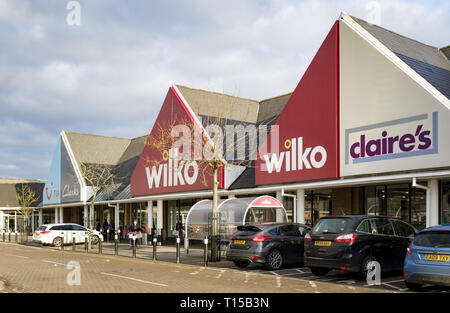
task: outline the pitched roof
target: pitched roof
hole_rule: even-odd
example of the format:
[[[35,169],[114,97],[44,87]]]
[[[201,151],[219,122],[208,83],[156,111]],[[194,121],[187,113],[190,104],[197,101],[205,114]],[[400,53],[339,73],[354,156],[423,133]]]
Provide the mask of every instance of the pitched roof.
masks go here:
[[[130,143],[130,139],[104,136],[71,132],[65,131],[66,135],[68,139],[77,163],[87,163],[111,165],[117,164]]]
[[[207,116],[223,118],[253,123],[256,123],[258,114],[259,102],[255,100],[247,99],[233,96],[221,93],[214,92],[177,85],[178,89],[189,104],[193,111],[200,116]]]
[[[0,179],[0,207],[20,207],[19,203],[16,197],[21,187],[22,183],[29,185],[31,190],[34,191],[38,199],[32,206],[37,206],[42,201],[42,197],[44,185],[44,183],[38,180],[30,179],[17,179],[15,178],[11,179],[5,178]]]
[[[292,93],[282,95],[261,101],[258,114],[257,121],[260,122],[273,119],[276,119],[283,109],[288,101]]]
[[[398,34],[391,31],[352,16],[351,18],[356,21],[359,25],[372,35],[401,59],[409,66],[426,80],[444,95],[450,99],[450,63],[446,56],[448,46],[441,49],[420,42]]]

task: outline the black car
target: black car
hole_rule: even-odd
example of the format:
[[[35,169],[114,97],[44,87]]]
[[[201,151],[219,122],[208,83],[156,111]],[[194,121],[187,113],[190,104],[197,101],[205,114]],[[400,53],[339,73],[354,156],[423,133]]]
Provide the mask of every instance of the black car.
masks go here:
[[[373,265],[373,261],[378,261],[381,271],[402,270],[405,256],[408,247],[417,231],[414,227],[407,223],[397,219],[384,216],[331,216],[321,218],[310,234],[305,236],[305,266],[309,267],[314,275],[326,275],[331,269],[339,269],[357,273],[360,279],[365,279],[368,271]]]
[[[279,269],[284,265],[290,263],[303,263],[304,245],[304,237],[311,229],[307,225],[292,223],[272,223],[268,224],[264,224],[237,226],[237,232],[233,234],[229,245],[227,249],[227,260],[232,260],[237,267],[245,267],[252,263],[263,265],[268,269],[273,270]]]

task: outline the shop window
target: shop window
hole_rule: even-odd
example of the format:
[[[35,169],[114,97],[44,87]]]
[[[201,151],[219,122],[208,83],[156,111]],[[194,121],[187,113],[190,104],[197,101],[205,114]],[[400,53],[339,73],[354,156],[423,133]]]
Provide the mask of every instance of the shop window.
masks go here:
[[[369,186],[365,187],[365,206],[367,215],[385,215],[385,205],[386,201],[385,186]]]
[[[387,185],[387,216],[393,217],[401,219],[405,221],[409,221],[409,184],[401,184],[399,185]]]
[[[442,182],[441,203],[441,224],[445,224],[450,223],[450,209],[449,211],[450,205],[450,181],[446,181],[448,182]]]
[[[291,197],[283,197],[283,205],[286,211],[287,216],[288,220],[288,222],[293,222],[293,213],[294,199]]]
[[[410,222],[416,229],[420,230],[426,228],[426,190],[421,189],[417,188],[412,188],[411,193],[411,211]],[[426,182],[420,182],[421,185],[426,185]]]

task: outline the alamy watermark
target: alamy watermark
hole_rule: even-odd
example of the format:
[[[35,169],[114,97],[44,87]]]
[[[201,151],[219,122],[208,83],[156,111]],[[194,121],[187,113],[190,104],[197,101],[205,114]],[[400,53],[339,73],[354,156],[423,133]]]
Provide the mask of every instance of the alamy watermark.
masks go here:
[[[81,24],[81,6],[79,2],[77,1],[69,1],[66,6],[66,9],[70,11],[67,14],[66,19],[67,25],[72,26],[80,26]]]

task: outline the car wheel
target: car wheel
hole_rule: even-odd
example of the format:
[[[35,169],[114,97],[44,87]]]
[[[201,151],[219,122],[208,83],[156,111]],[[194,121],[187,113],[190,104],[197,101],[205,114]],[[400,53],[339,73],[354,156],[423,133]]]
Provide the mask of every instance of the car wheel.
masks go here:
[[[272,270],[276,270],[281,268],[283,264],[283,257],[280,251],[275,249],[273,250],[271,250],[266,257],[265,264],[266,269]]]
[[[54,238],[53,242],[53,246],[57,247],[61,247],[62,243],[62,239],[61,237],[57,237],[55,238]]]
[[[405,284],[408,289],[415,291],[419,291],[423,289],[423,286],[421,284],[406,282],[405,280]]]
[[[310,269],[313,274],[317,276],[324,276],[328,274],[329,270],[330,269],[323,268],[311,267]]]
[[[358,274],[358,278],[362,280],[366,280],[367,278],[367,274],[371,268],[372,270],[373,268],[373,264],[374,260],[375,262],[377,261],[375,257],[371,256],[366,256],[361,263],[360,270]]]
[[[250,263],[250,261],[246,260],[236,260],[232,262],[238,267],[243,268],[247,267]]]
[[[91,244],[96,245],[97,245],[99,241],[99,237],[95,235],[96,236],[92,236],[91,243]]]

